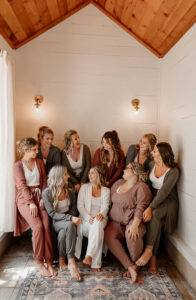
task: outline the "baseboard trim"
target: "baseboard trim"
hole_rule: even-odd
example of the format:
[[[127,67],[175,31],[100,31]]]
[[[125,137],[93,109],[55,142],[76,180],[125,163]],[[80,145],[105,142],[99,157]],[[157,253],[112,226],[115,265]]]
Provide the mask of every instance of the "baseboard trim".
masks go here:
[[[184,278],[193,289],[196,293],[196,270],[189,262],[180,252],[171,241],[167,235],[164,235],[164,239],[163,244],[166,252],[168,256],[174,264],[178,270]]]
[[[13,232],[8,232],[10,233],[5,233],[1,236],[0,241],[0,256],[2,256],[10,245],[12,243],[13,239]]]

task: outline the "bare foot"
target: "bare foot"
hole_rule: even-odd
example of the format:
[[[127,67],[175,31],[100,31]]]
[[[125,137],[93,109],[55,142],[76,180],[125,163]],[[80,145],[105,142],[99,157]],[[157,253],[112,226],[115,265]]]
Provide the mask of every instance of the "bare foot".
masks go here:
[[[92,268],[91,267],[92,271],[96,272],[100,272],[101,270],[101,268]]]
[[[64,272],[67,268],[67,266],[65,262],[65,258],[61,257],[59,257],[59,266],[60,272]]]
[[[56,277],[57,275],[57,271],[53,268],[52,264],[47,264],[48,268],[48,270],[50,273],[52,277]]]
[[[52,276],[48,269],[45,267],[43,263],[42,264],[38,264],[38,268],[40,273],[43,277],[51,277]]]
[[[153,255],[151,258],[148,270],[148,272],[155,274],[159,273],[158,272],[158,270],[156,262],[156,256]]]
[[[131,277],[131,283],[135,283],[137,280],[138,273],[137,272],[137,266],[135,265],[131,265],[133,266],[128,267],[128,272],[130,273]]]
[[[140,258],[136,261],[136,265],[138,266],[142,266],[146,265],[152,256],[152,247],[149,247],[147,246],[144,252]]]
[[[123,273],[123,277],[131,278],[131,275],[128,270],[127,271]]]
[[[71,277],[76,280],[79,281],[81,281],[81,279],[76,263],[74,259],[75,258],[70,258],[68,261],[68,268],[71,274]]]
[[[90,256],[86,256],[84,260],[83,261],[84,264],[91,265],[92,263],[92,257]]]

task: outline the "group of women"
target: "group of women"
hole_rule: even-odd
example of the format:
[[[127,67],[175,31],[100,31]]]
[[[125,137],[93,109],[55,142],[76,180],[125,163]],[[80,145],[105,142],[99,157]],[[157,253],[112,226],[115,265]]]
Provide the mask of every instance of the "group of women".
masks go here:
[[[167,143],[157,143],[155,134],[145,134],[141,139],[138,145],[130,145],[125,159],[118,135],[116,131],[108,131],[103,135],[100,148],[96,150],[91,164],[91,155],[88,146],[81,143],[78,133],[74,130],[66,131],[64,137],[64,149],[61,151],[53,145],[54,134],[52,130],[46,126],[41,126],[36,139],[28,137],[18,142],[18,151],[22,158],[15,163],[14,170],[16,187],[15,224],[15,237],[30,228],[32,229],[32,241],[35,260],[42,276],[56,276],[58,272],[52,267],[54,242],[52,240],[51,229],[56,233],[59,257],[59,270],[63,271],[68,268],[73,279],[80,281],[81,277],[74,257],[79,259],[81,254],[83,236],[89,238],[85,257],[83,263],[91,266],[92,270],[97,272],[101,271],[102,257],[102,252],[107,253],[107,248],[119,260],[126,270],[124,275],[131,278],[132,282],[136,282],[138,274],[138,266],[142,266],[150,262],[149,272],[157,273],[156,257],[160,240],[162,219],[165,219],[165,231],[172,232],[175,228],[177,219],[178,205],[177,182],[179,175],[179,171],[171,146]],[[143,238],[146,233],[146,244],[143,252]]]

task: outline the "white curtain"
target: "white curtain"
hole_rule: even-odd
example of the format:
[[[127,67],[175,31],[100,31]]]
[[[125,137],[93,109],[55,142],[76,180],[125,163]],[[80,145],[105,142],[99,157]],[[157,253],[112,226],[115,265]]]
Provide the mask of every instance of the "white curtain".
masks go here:
[[[15,191],[15,187],[13,173],[13,167],[15,158],[14,135],[14,119],[13,96],[13,80],[12,63],[10,58],[6,51],[0,51],[0,234],[7,232],[13,231],[14,225],[14,211]]]

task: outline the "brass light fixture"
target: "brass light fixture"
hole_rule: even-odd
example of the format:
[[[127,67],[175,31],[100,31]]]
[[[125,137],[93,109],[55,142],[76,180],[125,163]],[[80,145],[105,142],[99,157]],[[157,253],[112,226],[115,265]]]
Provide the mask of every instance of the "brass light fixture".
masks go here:
[[[36,103],[34,103],[37,113],[39,111],[39,107],[40,105],[43,101],[43,96],[39,95],[36,95],[34,98],[34,102]]]
[[[131,103],[135,110],[136,115],[138,113],[140,108],[139,103],[140,105],[140,100],[135,98],[135,99],[132,100]]]

